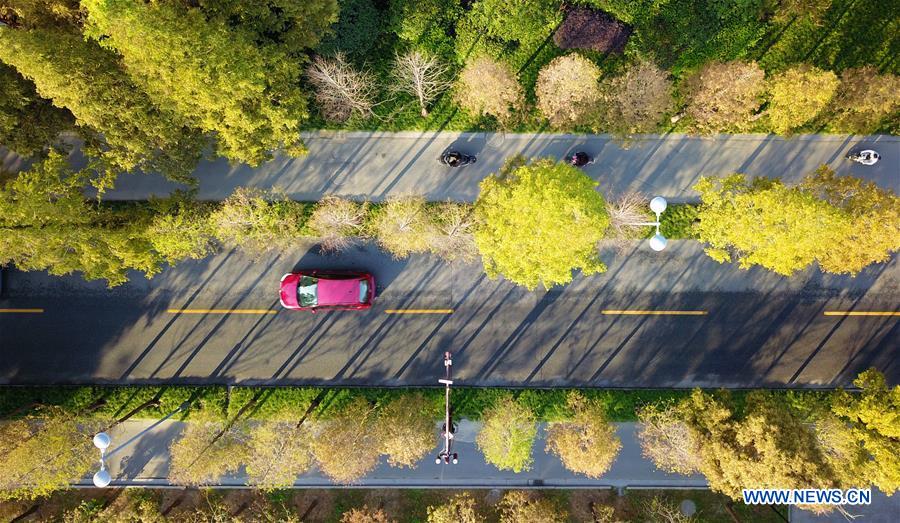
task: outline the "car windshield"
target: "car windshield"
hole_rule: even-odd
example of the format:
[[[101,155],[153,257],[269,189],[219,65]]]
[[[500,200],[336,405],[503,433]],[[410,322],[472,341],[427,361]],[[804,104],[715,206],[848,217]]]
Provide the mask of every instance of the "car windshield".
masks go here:
[[[298,302],[301,307],[313,307],[317,306],[318,302],[317,287],[318,279],[308,276],[301,276],[297,288]]]
[[[365,278],[360,281],[360,286],[359,303],[368,303],[368,297],[369,287],[368,282]]]

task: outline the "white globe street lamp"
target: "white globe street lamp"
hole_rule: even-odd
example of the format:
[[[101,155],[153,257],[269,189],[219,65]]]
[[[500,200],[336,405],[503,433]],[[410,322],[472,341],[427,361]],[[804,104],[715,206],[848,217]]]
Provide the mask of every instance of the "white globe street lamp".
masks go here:
[[[656,216],[656,222],[649,222],[629,223],[625,225],[638,226],[653,226],[656,228],[655,235],[649,239],[649,245],[651,249],[657,252],[662,251],[666,247],[668,240],[661,234],[659,229],[661,224],[661,214],[667,209],[667,203],[666,199],[660,196],[652,198],[649,205],[651,210]]]

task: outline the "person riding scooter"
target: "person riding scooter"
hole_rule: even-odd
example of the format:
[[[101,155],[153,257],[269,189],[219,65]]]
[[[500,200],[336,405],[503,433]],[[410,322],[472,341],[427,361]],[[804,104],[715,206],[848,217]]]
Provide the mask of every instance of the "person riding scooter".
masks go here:
[[[846,157],[847,159],[867,166],[874,165],[881,157],[875,150],[863,150],[856,152],[850,152]]]
[[[441,155],[440,162],[445,165],[452,167],[458,167],[470,164],[475,163],[476,159],[475,155],[467,155],[454,150],[451,150]]]
[[[570,158],[570,163],[574,166],[579,167],[583,167],[594,162],[594,158],[582,151],[578,151],[573,154]]]

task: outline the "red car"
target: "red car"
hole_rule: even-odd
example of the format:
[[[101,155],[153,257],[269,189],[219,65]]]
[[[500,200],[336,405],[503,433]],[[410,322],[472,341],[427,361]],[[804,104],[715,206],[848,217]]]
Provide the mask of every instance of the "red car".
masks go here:
[[[280,302],[287,309],[312,311],[325,310],[360,310],[370,308],[375,295],[375,281],[371,274],[363,272],[310,270],[286,274],[281,278]]]

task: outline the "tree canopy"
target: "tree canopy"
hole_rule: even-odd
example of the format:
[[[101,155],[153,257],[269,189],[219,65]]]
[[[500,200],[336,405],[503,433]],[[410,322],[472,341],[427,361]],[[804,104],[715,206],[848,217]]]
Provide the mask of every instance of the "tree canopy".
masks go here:
[[[476,443],[480,451],[484,454],[485,460],[502,470],[510,470],[517,472],[530,469],[532,462],[531,451],[537,431],[535,416],[529,408],[519,403],[510,396],[506,395],[502,397],[490,408],[486,411],[483,417],[483,425],[476,438]]]
[[[79,33],[66,29],[30,29],[0,30],[0,60],[12,65],[24,76],[33,81],[40,95],[53,101],[54,105],[68,109],[76,117],[76,123],[90,134],[98,133],[102,139],[99,146],[88,147],[90,153],[103,159],[114,170],[128,171],[134,169],[163,173],[175,179],[186,179],[198,159],[202,145],[198,135],[187,126],[188,122],[165,105],[156,105],[125,74],[116,55],[91,41],[86,41]],[[101,180],[101,186],[111,185],[112,175]]]
[[[595,189],[596,183],[580,170],[568,164],[545,158],[489,177],[481,182],[481,190],[475,208],[480,220],[474,236],[487,273],[491,278],[500,275],[531,290],[542,284],[546,288],[572,281],[572,270],[579,269],[586,275],[606,270],[597,253],[597,242],[602,239],[609,222],[604,199]]]
[[[789,69],[771,78],[769,90],[771,95],[768,113],[772,128],[779,134],[788,134],[815,118],[827,105],[832,99],[836,92],[839,84],[837,76],[832,71],[826,71],[807,65],[800,65]]]
[[[722,178],[702,178],[693,188],[700,194],[699,223],[696,227],[699,239],[708,244],[706,253],[718,261],[736,261],[743,268],[759,265],[783,275],[789,275],[817,261],[825,272],[855,274],[870,264],[886,260],[892,252],[900,249],[900,199],[891,192],[849,176],[836,177],[833,171],[823,166],[798,186],[788,186],[776,179],[764,178],[748,179],[745,175],[737,174]]]
[[[232,160],[256,165],[270,158],[273,150],[281,148],[294,156],[306,151],[299,136],[299,125],[307,116],[306,100],[298,86],[302,70],[298,59],[276,46],[260,46],[256,44],[257,35],[241,27],[230,26],[220,19],[206,17],[201,10],[176,3],[143,3],[126,0],[85,0],[81,3],[88,13],[86,33],[106,47],[119,53],[131,77],[158,105],[176,113],[203,131],[215,133],[218,153]]]
[[[570,392],[567,402],[574,415],[569,421],[551,423],[547,435],[547,451],[558,456],[568,470],[594,478],[600,477],[610,469],[622,445],[616,434],[616,427],[608,422],[605,406],[596,400],[589,400],[577,392]]]

